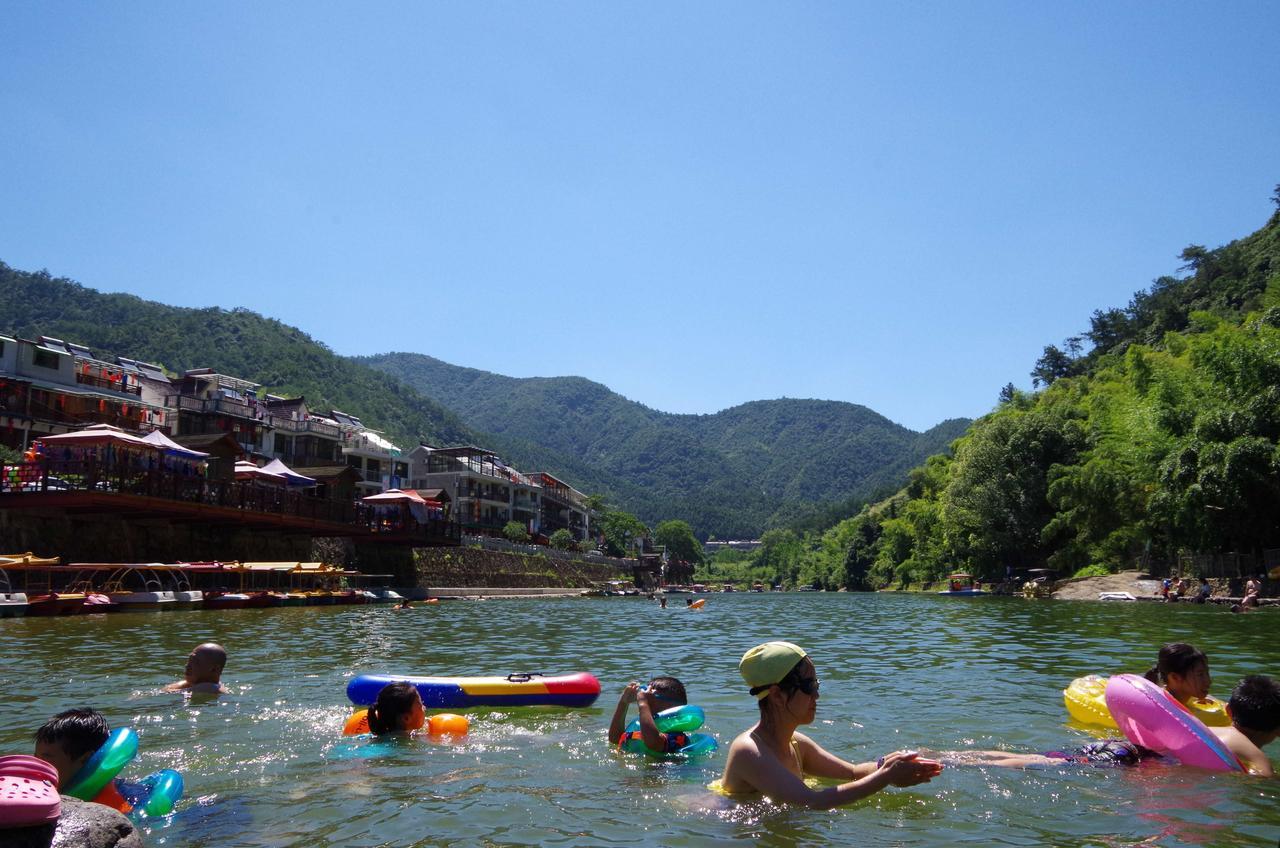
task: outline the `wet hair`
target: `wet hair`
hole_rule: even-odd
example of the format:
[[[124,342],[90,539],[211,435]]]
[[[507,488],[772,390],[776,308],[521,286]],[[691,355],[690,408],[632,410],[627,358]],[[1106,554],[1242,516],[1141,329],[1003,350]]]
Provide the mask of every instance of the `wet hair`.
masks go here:
[[[1201,664],[1208,665],[1208,658],[1202,651],[1187,643],[1168,643],[1161,648],[1158,655],[1157,664],[1149,669],[1143,677],[1156,684],[1166,684],[1170,673],[1175,673],[1185,676]]]
[[[100,712],[89,708],[79,708],[64,711],[54,716],[36,731],[35,738],[37,742],[58,746],[70,759],[74,760],[84,755],[94,753],[105,744],[110,734],[109,726]]]
[[[380,690],[375,702],[368,710],[367,715],[370,731],[374,735],[397,731],[400,717],[408,713],[419,698],[416,688],[408,682],[395,682],[385,686]]]
[[[790,669],[786,675],[775,684],[785,691],[792,692],[796,691],[799,687],[800,676],[800,671],[805,661],[808,657],[806,656],[797,661],[795,665]],[[768,698],[761,697],[758,701],[759,708],[762,716],[765,715]]]
[[[661,676],[651,679],[647,688],[666,702],[670,702],[674,705],[684,705],[688,703],[686,690],[682,682],[672,676]]]
[[[1228,702],[1228,707],[1234,726],[1258,732],[1268,733],[1280,728],[1280,684],[1268,676],[1260,675],[1252,675],[1244,678],[1236,685]]]

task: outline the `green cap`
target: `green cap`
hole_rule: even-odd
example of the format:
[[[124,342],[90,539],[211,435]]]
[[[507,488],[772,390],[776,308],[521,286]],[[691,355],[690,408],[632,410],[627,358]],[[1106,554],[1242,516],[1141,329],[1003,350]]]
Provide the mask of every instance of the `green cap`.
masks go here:
[[[772,641],[752,648],[743,655],[739,665],[741,675],[758,700],[764,698],[768,691],[768,687],[781,681],[807,654],[804,650],[795,644],[783,641]]]

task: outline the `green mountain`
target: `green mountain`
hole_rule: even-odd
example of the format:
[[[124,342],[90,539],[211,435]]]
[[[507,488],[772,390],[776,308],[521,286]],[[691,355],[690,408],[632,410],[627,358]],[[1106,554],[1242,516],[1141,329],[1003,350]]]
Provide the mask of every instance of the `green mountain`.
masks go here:
[[[899,486],[908,470],[929,455],[943,451],[970,423],[963,419],[948,420],[924,433],[913,432],[860,405],[830,401],[785,399],[751,402],[711,415],[678,415],[657,411],[618,395],[602,385],[579,377],[515,378],[452,365],[430,356],[411,353],[393,353],[356,360],[394,376],[457,412],[467,425],[501,438],[536,444],[563,456],[574,456],[614,478],[625,479],[642,490],[634,509],[646,522],[669,516],[686,519],[700,532],[720,537],[751,536],[820,504],[870,498],[878,491]]]

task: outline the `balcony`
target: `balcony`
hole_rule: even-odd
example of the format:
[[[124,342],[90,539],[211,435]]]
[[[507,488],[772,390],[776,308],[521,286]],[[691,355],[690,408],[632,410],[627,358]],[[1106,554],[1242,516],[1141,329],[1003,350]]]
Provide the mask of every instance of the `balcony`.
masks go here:
[[[167,398],[168,405],[172,408],[179,410],[209,415],[221,414],[244,419],[257,421],[258,417],[253,409],[246,404],[222,398],[210,399],[204,399],[180,395]]]
[[[326,438],[336,440],[341,437],[341,430],[338,426],[311,419],[296,420],[272,415],[266,417],[267,424],[278,432],[293,434],[312,434]]]
[[[114,381],[94,375],[76,372],[76,383],[117,393],[129,394],[140,397],[141,389],[140,385],[127,385],[122,387],[120,381]]]

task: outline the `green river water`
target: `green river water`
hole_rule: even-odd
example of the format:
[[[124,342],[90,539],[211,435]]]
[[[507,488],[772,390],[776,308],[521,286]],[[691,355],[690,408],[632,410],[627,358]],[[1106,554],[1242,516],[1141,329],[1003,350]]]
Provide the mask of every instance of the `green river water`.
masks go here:
[[[1085,767],[1032,771],[953,766],[931,784],[886,792],[832,813],[726,800],[705,790],[722,769],[724,748],[757,714],[735,667],[744,650],[761,641],[784,638],[807,647],[823,681],[817,719],[808,731],[819,743],[850,760],[867,760],[896,749],[1004,748],[1031,751],[1066,748],[1091,738],[1085,729],[1068,725],[1060,691],[1073,678],[1087,673],[1146,670],[1163,641],[1190,640],[1208,653],[1219,698],[1245,673],[1280,674],[1279,615],[1268,610],[1238,616],[1210,607],[814,593],[714,595],[703,612],[687,611],[679,595],[667,611],[644,599],[554,599],[443,603],[404,612],[385,607],[327,607],[0,620],[0,753],[30,753],[32,733],[50,714],[74,705],[102,709],[112,726],[133,725],[142,749],[126,777],[174,767],[186,776],[187,795],[172,818],[146,827],[148,846],[715,845],[740,838],[771,845],[1275,846],[1280,838],[1280,782],[1164,766],[1109,770]],[[414,739],[373,749],[341,739],[346,681],[358,673],[468,675],[583,671],[599,676],[605,692],[590,710],[524,709],[472,712],[472,733],[458,745]],[[681,677],[723,748],[700,762],[656,762],[612,752],[603,737],[617,694],[627,681],[665,673]],[[203,703],[158,691],[178,676],[190,647],[210,639],[228,646],[231,695]]]

